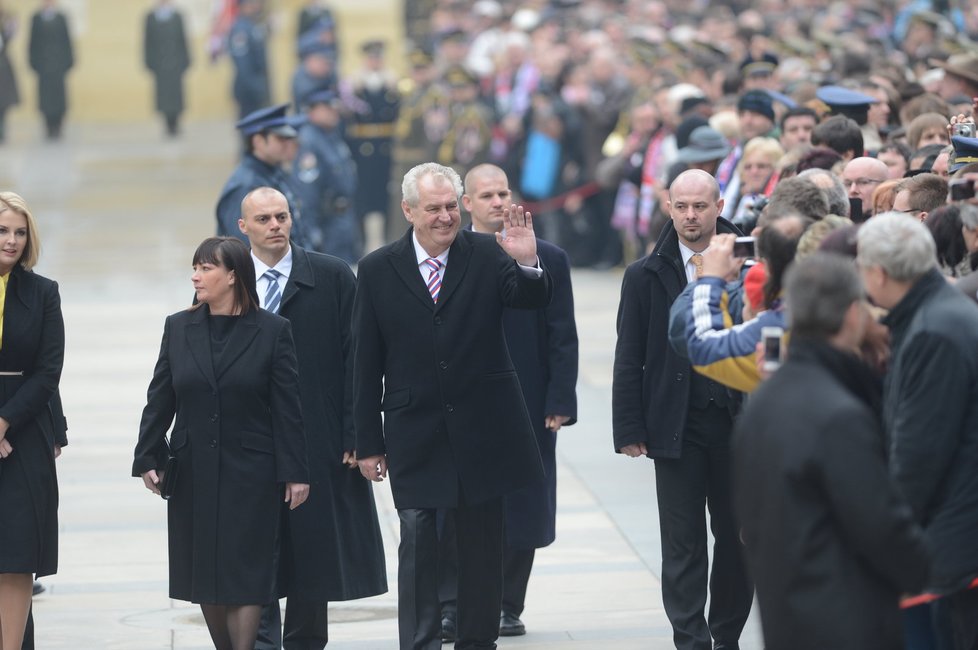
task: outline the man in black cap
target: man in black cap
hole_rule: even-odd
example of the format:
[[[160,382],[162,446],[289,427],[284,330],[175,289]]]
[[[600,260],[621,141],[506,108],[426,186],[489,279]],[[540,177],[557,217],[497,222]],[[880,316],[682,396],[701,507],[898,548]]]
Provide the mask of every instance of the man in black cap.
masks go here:
[[[740,69],[742,77],[743,90],[778,90],[779,82],[775,75],[778,64],[778,58],[772,52],[764,52],[758,58],[748,55],[740,65]]]
[[[223,188],[216,209],[218,236],[233,236],[246,241],[238,226],[241,202],[250,191],[263,186],[274,187],[287,197],[294,224],[292,232],[293,240],[300,246],[307,247],[305,232],[300,215],[300,204],[291,180],[283,166],[293,160],[297,151],[296,140],[298,134],[294,126],[296,118],[287,116],[288,103],[260,109],[248,115],[236,124],[244,139],[245,154]]]
[[[737,108],[740,125],[740,142],[721,163],[716,173],[716,177],[724,200],[724,218],[731,218],[736,209],[740,192],[740,178],[737,170],[745,143],[756,137],[771,136],[775,128],[775,112],[771,95],[763,90],[749,90],[738,99]]]

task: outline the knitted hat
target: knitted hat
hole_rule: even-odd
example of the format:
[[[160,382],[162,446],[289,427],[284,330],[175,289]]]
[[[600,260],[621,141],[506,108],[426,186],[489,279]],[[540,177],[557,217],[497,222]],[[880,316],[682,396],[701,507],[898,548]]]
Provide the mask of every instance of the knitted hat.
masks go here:
[[[756,313],[764,309],[764,288],[767,278],[766,266],[762,263],[757,263],[751,267],[745,275],[743,281],[744,296],[752,311]]]
[[[737,107],[737,111],[749,111],[763,115],[773,122],[775,119],[775,115],[772,98],[769,94],[762,90],[750,90],[742,95],[738,100]]]

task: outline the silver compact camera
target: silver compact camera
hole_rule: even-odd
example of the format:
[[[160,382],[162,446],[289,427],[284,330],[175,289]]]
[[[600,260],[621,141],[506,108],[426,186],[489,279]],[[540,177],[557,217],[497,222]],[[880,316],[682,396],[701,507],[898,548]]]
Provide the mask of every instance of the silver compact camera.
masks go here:
[[[976,124],[973,122],[959,122],[953,125],[952,130],[953,135],[972,138],[976,137]]]

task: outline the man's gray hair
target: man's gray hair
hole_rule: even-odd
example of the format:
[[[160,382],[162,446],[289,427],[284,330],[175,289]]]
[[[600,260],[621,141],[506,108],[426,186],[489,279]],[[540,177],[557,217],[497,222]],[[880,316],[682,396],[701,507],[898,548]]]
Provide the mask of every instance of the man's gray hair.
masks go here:
[[[840,331],[843,325],[846,312],[853,303],[862,299],[864,293],[861,281],[851,259],[834,253],[816,252],[810,256],[794,262],[786,274],[785,295],[787,319],[793,338],[812,338],[822,340],[829,339]]]
[[[900,282],[914,282],[937,265],[936,245],[930,232],[925,225],[912,216],[898,212],[887,212],[871,218],[859,228],[857,244],[857,261],[862,266],[879,266],[892,278]]]
[[[808,178],[818,185],[818,181],[810,177],[827,177],[828,187],[819,186],[827,200],[829,214],[845,217],[850,217],[850,204],[847,190],[839,176],[827,170],[819,168],[811,168],[798,173],[798,178]]]
[[[457,172],[452,168],[432,162],[416,165],[405,174],[401,188],[403,200],[412,207],[417,207],[419,202],[419,190],[418,185],[421,179],[428,176],[441,177],[451,183],[457,197],[461,197],[463,190],[462,180]]]
[[[978,230],[978,207],[970,203],[961,202],[957,204],[962,225],[971,230]]]

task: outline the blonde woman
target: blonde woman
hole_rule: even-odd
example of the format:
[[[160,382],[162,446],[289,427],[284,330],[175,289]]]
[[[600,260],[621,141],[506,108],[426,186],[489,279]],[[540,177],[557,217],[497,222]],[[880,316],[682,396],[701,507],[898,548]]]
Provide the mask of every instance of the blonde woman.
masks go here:
[[[57,520],[58,490],[55,468],[56,447],[54,423],[49,403],[58,386],[64,355],[64,328],[57,283],[31,272],[38,260],[40,244],[35,220],[25,201],[14,192],[0,192],[0,523],[0,648],[20,650],[31,601],[33,574],[42,577],[57,572]]]

